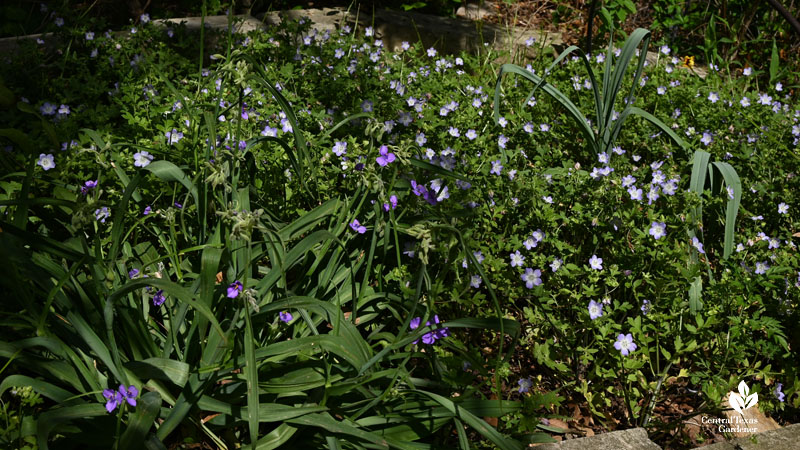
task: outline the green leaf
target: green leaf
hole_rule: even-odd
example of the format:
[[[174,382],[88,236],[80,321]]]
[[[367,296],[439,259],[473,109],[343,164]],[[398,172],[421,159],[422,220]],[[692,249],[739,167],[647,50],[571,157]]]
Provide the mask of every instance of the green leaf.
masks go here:
[[[524,446],[516,441],[506,438],[502,435],[493,427],[464,408],[460,407],[452,401],[437,394],[420,390],[409,390],[405,392],[416,393],[430,398],[446,408],[455,416],[466,423],[480,433],[485,438],[492,442],[498,448],[502,450],[521,450]]]
[[[725,227],[724,246],[723,259],[727,259],[732,254],[734,246],[734,241],[735,225],[741,200],[742,190],[741,181],[736,171],[730,164],[723,162],[712,162],[713,166],[722,176],[727,186],[733,188],[733,198],[728,197],[726,189],[722,191],[727,199]]]
[[[284,423],[280,425],[258,441],[254,448],[261,450],[271,450],[279,447],[288,441],[298,430],[297,428]]]
[[[93,352],[108,368],[119,382],[127,384],[127,379],[114,362],[106,344],[102,341],[94,331],[81,316],[74,311],[70,311],[66,316],[67,321],[71,324]]]
[[[692,313],[696,313],[703,309],[702,294],[702,280],[700,276],[698,276],[690,283],[689,294],[689,303],[690,309]],[[687,325],[688,330],[689,325]]]
[[[196,204],[200,203],[198,199],[198,192],[196,187],[191,180],[181,169],[171,162],[164,160],[158,160],[152,162],[143,168],[149,171],[158,177],[166,181],[176,181],[183,185],[191,194]]]
[[[41,414],[38,419],[37,434],[37,442],[41,450],[48,450],[48,439],[50,432],[63,422],[65,422],[76,419],[84,419],[90,417],[97,417],[104,416],[108,414],[104,406],[99,403],[92,403],[82,405],[70,406],[52,409]]]
[[[251,443],[255,444],[258,439],[259,393],[259,384],[258,367],[256,363],[255,350],[255,340],[253,334],[252,318],[249,309],[245,304],[243,313],[245,317],[245,321],[244,346],[246,363],[244,369],[244,373],[247,383],[247,387],[248,423]]]
[[[1,79],[0,81],[0,106],[8,108],[12,107],[14,104],[15,97],[12,91],[9,89],[7,87]]]
[[[770,66],[769,65],[770,84],[775,84],[779,73],[780,65],[779,53],[777,47],[775,38],[773,38],[771,55]]]
[[[153,357],[140,361],[129,361],[123,365],[130,370],[140,378],[144,380],[151,379],[158,379],[168,381],[180,387],[181,387],[187,382],[191,368],[187,363],[170,359],[157,357]]]
[[[141,448],[149,431],[152,427],[159,414],[162,400],[158,392],[147,392],[138,399],[134,412],[130,415],[128,425],[125,431],[120,438],[120,450],[136,450]]]
[[[9,128],[0,129],[0,137],[4,137],[8,139],[18,146],[23,151],[28,154],[34,155],[36,151],[34,142],[24,133],[16,129]]]
[[[0,394],[3,394],[7,390],[15,386],[31,386],[35,392],[58,403],[64,403],[74,396],[72,393],[45,381],[31,378],[27,376],[14,374],[7,377],[0,384]]]
[[[360,429],[353,424],[342,421],[337,421],[327,413],[305,415],[285,421],[294,425],[303,425],[309,427],[316,427],[325,430],[324,436],[333,433],[351,436],[377,445],[381,448],[389,448],[388,442],[377,434]]]
[[[500,69],[496,84],[494,100],[494,113],[495,123],[499,120],[500,95],[502,76],[506,73],[511,73],[520,75],[537,85],[541,85],[544,92],[560,103],[566,109],[569,116],[581,132],[589,145],[599,153],[595,136],[585,117],[581,112],[566,96],[553,86],[546,82],[540,77],[514,64],[504,64]],[[505,153],[503,153],[504,159],[506,161]]]

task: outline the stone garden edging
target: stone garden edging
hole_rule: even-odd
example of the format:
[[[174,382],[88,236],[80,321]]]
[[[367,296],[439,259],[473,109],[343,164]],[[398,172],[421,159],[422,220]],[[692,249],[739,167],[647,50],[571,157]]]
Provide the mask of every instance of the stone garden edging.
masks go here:
[[[538,445],[531,447],[540,450],[661,450],[660,446],[651,441],[648,437],[645,429],[640,428],[623,430],[604,433],[589,437],[565,440],[558,443]],[[793,424],[785,427],[754,434],[728,441],[715,443],[701,448],[709,450],[788,450],[800,448],[800,424]]]

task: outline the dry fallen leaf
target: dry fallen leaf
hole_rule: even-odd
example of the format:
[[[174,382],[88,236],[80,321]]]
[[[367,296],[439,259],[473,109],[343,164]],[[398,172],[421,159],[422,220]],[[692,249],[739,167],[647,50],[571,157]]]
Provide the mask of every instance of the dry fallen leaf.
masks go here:
[[[555,427],[561,428],[565,430],[569,430],[570,428],[569,423],[568,425],[565,421],[558,419],[548,419],[549,425]]]
[[[223,274],[221,271],[216,274],[216,284],[218,284],[222,283],[223,279]]]

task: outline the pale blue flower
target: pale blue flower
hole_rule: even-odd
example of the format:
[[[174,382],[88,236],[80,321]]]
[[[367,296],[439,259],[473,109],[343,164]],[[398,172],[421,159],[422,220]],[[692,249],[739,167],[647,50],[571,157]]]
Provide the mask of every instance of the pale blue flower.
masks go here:
[[[492,167],[490,171],[491,174],[500,175],[501,175],[501,171],[503,167],[501,164],[501,160],[496,160],[491,163]]]
[[[785,401],[785,395],[782,391],[783,384],[781,383],[777,383],[774,392],[776,399],[782,403]]]
[[[39,157],[36,164],[43,168],[42,169],[46,171],[55,168],[54,155],[52,154],[45,154],[43,153],[39,155]]]
[[[637,186],[631,186],[628,188],[628,192],[630,196],[631,200],[642,201],[643,197],[642,198],[643,193],[642,189],[638,188],[635,187]]]
[[[591,320],[595,320],[603,315],[603,305],[592,300],[591,300],[588,307],[588,310]]]
[[[590,267],[595,270],[602,270],[603,266],[602,268],[603,259],[596,256],[597,255],[592,255],[592,256],[589,261]]]
[[[134,154],[134,166],[139,167],[145,167],[151,163],[154,157],[146,151],[142,150]]]
[[[615,348],[620,351],[623,356],[626,356],[637,349],[637,345],[633,341],[632,334],[626,334],[628,335],[619,334],[616,341],[614,345]]]
[[[510,255],[511,267],[521,267],[525,259],[525,257],[521,255],[520,251],[518,250],[514,252],[516,253],[511,253]]]
[[[696,236],[692,238],[692,246],[694,246],[700,254],[705,254],[704,248],[702,242],[700,242],[698,238]]]
[[[477,275],[472,275],[471,279],[470,280],[470,286],[474,288],[479,288],[482,282],[481,276]]]
[[[649,232],[649,234],[657,240],[666,235],[666,224],[653,221],[651,225]]]
[[[530,268],[526,268],[524,273],[521,275],[521,279],[525,282],[528,289],[532,289],[534,286],[542,285],[541,274],[541,270],[537,269],[533,270]]]
[[[105,223],[106,219],[110,217],[110,212],[109,208],[105,206],[95,210],[95,216],[96,220],[102,222],[100,223]]]

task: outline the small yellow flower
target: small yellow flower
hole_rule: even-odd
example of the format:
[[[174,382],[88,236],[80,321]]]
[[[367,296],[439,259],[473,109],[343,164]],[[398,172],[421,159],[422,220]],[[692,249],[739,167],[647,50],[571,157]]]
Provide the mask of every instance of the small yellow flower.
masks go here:
[[[684,67],[691,69],[693,69],[695,64],[694,57],[692,56],[684,56],[682,60],[682,63]]]

